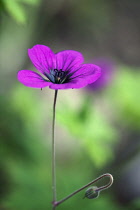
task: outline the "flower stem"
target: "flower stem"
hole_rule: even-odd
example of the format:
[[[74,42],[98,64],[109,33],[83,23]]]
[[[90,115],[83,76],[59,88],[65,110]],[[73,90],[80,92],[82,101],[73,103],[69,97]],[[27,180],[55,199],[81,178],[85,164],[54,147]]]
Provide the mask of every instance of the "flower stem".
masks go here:
[[[57,198],[55,197],[57,196],[56,191],[56,165],[55,161],[56,163],[55,154],[55,141],[54,137],[55,121],[55,116],[56,102],[58,90],[55,90],[54,100],[53,107],[53,114],[52,129],[52,185],[53,199],[53,203],[52,201],[53,206],[53,210],[55,210],[56,207],[55,204]]]
[[[55,124],[55,118],[56,102],[57,98],[58,90],[55,90],[54,100],[53,107],[53,113],[52,130],[52,191],[53,193],[52,210],[55,210],[58,205],[59,205],[71,197],[83,190],[94,183],[105,177],[109,177],[110,179],[109,183],[104,186],[102,186],[96,189],[96,191],[101,191],[106,189],[110,187],[113,183],[113,178],[111,174],[107,173],[102,175],[94,180],[93,180],[84,186],[77,190],[72,193],[66,197],[59,201],[55,200],[57,199],[56,186],[56,166],[55,149],[55,140],[54,136]]]
[[[100,187],[95,190],[99,191],[104,190],[110,187],[113,183],[113,176],[111,174],[107,173],[108,174],[104,174],[94,180],[92,180],[92,181],[81,188],[72,193],[66,197],[59,201],[55,202],[56,207],[57,206],[65,201],[76,194],[83,190],[94,183],[105,177],[109,177],[110,179],[109,183],[107,185]]]

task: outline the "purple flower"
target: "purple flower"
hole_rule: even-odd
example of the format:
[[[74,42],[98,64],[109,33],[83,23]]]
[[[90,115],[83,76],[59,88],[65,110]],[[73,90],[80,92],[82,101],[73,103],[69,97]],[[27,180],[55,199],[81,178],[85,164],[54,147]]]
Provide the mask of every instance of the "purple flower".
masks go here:
[[[55,54],[53,52],[49,47],[42,45],[35,45],[34,47],[28,50],[28,54],[32,62],[35,67],[41,74],[41,75],[30,70],[21,70],[19,71],[17,76],[19,81],[26,86],[34,88],[43,88],[47,86],[52,89],[62,89],[77,88],[81,88],[85,86],[94,82],[100,77],[101,73],[100,67],[97,66],[93,64],[82,64],[84,60],[82,54],[76,51],[68,50],[59,52]]]
[[[105,88],[113,79],[115,67],[114,63],[112,62],[113,61],[105,58],[99,58],[95,60],[92,61],[101,68],[102,73],[100,78],[96,81],[95,82],[88,85],[87,88],[88,89],[92,91],[93,90],[101,90]]]

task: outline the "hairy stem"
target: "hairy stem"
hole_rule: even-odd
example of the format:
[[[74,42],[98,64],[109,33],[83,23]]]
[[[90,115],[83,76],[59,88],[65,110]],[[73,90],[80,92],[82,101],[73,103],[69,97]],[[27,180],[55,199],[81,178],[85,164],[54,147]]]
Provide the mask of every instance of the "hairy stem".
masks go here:
[[[58,90],[55,90],[54,100],[53,107],[53,114],[52,129],[52,185],[53,199],[53,203],[52,201],[53,206],[53,210],[55,210],[56,206],[55,204],[56,202],[57,197],[56,188],[56,166],[55,151],[55,141],[54,137],[55,123],[55,116],[56,102]]]

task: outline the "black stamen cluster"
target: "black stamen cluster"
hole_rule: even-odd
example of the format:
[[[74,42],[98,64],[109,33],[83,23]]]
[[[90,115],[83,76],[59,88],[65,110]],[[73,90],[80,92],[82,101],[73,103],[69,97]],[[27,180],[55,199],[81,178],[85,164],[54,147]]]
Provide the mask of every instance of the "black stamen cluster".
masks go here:
[[[45,77],[46,75],[48,79],[52,82],[56,84],[62,84],[68,82],[70,80],[70,76],[72,75],[68,74],[68,71],[62,71],[62,69],[58,70],[59,69],[52,69],[54,70],[50,70],[50,74],[46,73],[45,72]]]

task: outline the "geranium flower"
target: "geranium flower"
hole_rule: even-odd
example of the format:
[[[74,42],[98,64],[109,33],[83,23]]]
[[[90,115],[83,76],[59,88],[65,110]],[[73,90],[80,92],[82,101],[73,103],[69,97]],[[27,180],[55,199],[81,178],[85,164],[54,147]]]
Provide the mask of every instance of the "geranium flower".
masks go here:
[[[30,59],[35,67],[41,74],[39,74],[33,71],[29,70],[21,70],[19,71],[17,76],[19,81],[26,86],[34,88],[43,88],[47,86],[49,86],[49,88],[57,90],[58,89],[81,88],[85,86],[94,82],[100,77],[101,73],[100,67],[97,66],[93,64],[82,64],[84,60],[84,59],[81,53],[76,51],[71,50],[67,50],[59,52],[55,54],[49,47],[42,45],[35,45],[34,47],[28,50],[28,54],[30,58]]]

